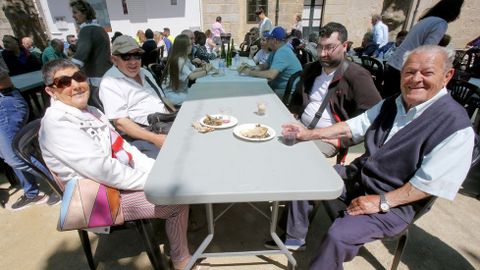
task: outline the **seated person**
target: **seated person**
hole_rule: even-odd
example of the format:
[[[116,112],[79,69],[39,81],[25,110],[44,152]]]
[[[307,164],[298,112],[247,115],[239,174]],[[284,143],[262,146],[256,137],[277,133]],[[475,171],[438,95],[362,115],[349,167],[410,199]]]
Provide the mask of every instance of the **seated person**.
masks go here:
[[[36,57],[21,45],[19,40],[13,36],[9,35],[5,35],[3,38],[3,42],[5,49],[1,53],[4,60],[9,70],[9,75],[12,76],[39,70],[41,69],[41,60]]]
[[[258,68],[253,69],[247,66],[243,66],[238,72],[251,76],[264,78],[268,79],[270,87],[282,98],[289,78],[295,73],[302,70],[302,67],[294,52],[290,48],[286,42],[286,35],[285,30],[281,27],[276,27],[264,35],[267,39],[268,47],[272,51],[267,62],[256,67]]]
[[[369,32],[368,32],[363,36],[361,47],[358,47],[354,49],[354,50],[358,56],[373,56],[374,52],[378,49],[378,44],[374,41],[373,37],[373,33]]]
[[[147,66],[152,63],[156,63],[160,60],[157,58],[159,58],[158,54],[152,54],[150,53],[156,49],[157,49],[157,44],[155,40],[154,39],[154,34],[152,30],[148,28],[145,32],[145,36],[146,40],[143,43],[141,47],[144,52],[142,55],[142,65],[147,67]]]
[[[166,219],[166,232],[170,245],[170,254],[175,269],[181,269],[186,266],[190,257],[187,238],[188,206],[184,205],[165,206],[153,204],[147,201],[143,191],[145,183],[154,161],[123,140],[110,123],[108,118],[99,110],[87,105],[90,91],[86,76],[71,61],[61,59],[49,62],[44,67],[42,72],[46,91],[52,98],[52,105],[46,110],[39,133],[39,141],[43,157],[49,169],[63,181],[66,182],[74,178],[86,178],[120,190],[123,213],[126,221],[131,220],[157,218]]]
[[[315,62],[318,58],[317,49],[318,37],[317,33],[310,33],[308,39],[308,41],[305,45],[305,50],[311,53],[313,57],[313,59]],[[348,50],[347,51],[348,53]]]
[[[408,33],[408,31],[404,30],[401,31],[397,33],[395,42],[389,42],[385,45],[375,51],[374,56],[382,59],[386,61],[387,60],[392,56],[395,51],[400,45],[403,41]]]
[[[344,193],[338,198],[345,203],[346,211],[335,219],[322,241],[308,269],[343,269],[342,263],[353,259],[364,244],[381,238],[394,236],[403,231],[411,222],[417,210],[423,207],[430,196],[435,196],[453,200],[470,168],[475,134],[465,109],[450,96],[445,87],[454,74],[452,66],[454,52],[445,48],[433,45],[425,45],[407,53],[401,72],[401,95],[392,96],[379,103],[361,115],[329,127],[310,130],[296,124],[283,124],[283,133],[293,129],[298,131],[297,138],[301,140],[347,138],[357,141],[364,141],[366,152],[347,166],[336,165],[335,168],[344,181]]]
[[[256,65],[263,65],[267,63],[270,53],[270,51],[268,45],[267,39],[263,37],[263,38],[260,39],[260,50],[258,50],[258,46],[254,45],[250,47],[250,54],[249,58],[253,59]]]
[[[190,38],[186,35],[182,34],[177,36],[170,52],[165,72],[162,77],[162,88],[164,89],[166,97],[174,104],[178,106],[182,104],[188,94],[189,82],[201,77],[206,76],[211,69],[212,68],[210,64],[203,64],[201,68],[196,68],[189,60],[188,56],[192,46]]]
[[[297,90],[292,97],[290,110],[299,117],[302,124],[309,128],[323,128],[331,126],[338,122],[347,120],[359,115],[382,100],[376,88],[369,72],[361,66],[345,59],[348,42],[348,32],[341,23],[331,22],[321,28],[319,32],[320,36],[318,43],[318,60],[305,66],[301,79],[297,86]],[[281,238],[290,249],[295,250],[305,249],[305,240],[310,222],[309,217],[313,208],[313,201],[294,201],[288,203],[282,220],[286,220],[286,224],[282,224],[285,234]],[[334,140],[318,140],[314,141],[321,152],[327,157],[332,157],[338,154],[339,160],[346,155],[350,141],[343,139]],[[273,249],[278,248],[273,241],[266,241],[265,246]],[[325,97],[329,91],[334,91],[326,101]],[[321,112],[323,102],[327,102]],[[338,84],[332,83],[338,80]]]
[[[218,49],[218,47],[213,39],[213,34],[211,30],[209,29],[208,28],[205,32],[206,38],[206,43],[205,45],[207,49],[208,54],[209,53],[213,53],[213,52],[217,53]]]
[[[147,119],[148,115],[158,112],[163,113],[169,113],[168,109],[153,87],[159,88],[153,77],[148,71],[141,67],[141,55],[143,51],[135,40],[131,37],[127,35],[122,35],[115,39],[112,48],[112,60],[114,64],[104,75],[99,88],[99,96],[104,108],[106,117],[111,120],[117,129],[132,139],[131,144],[135,146],[143,153],[152,158],[156,158],[161,147],[165,139],[166,135],[153,133],[145,128],[149,124]]]
[[[15,88],[8,74],[8,71],[0,55],[0,158],[12,168],[23,189],[23,194],[10,207],[11,210],[18,211],[36,204],[41,204],[47,202],[50,206],[55,204],[60,200],[54,191],[48,198],[44,193],[39,191],[38,180],[40,179],[32,168],[21,159],[15,152],[12,145],[13,139],[26,122],[26,118],[29,110],[27,103],[24,99],[19,90]]]
[[[59,39],[55,39],[51,40],[50,45],[46,48],[45,49],[42,55],[42,63],[44,64],[50,61],[57,59],[66,59],[67,57],[64,53],[64,42]]]
[[[28,37],[23,37],[21,41],[24,48],[26,49],[36,57],[41,60],[41,56],[42,52],[39,48],[34,45],[33,40],[32,38],[27,36]]]
[[[206,45],[206,40],[207,38],[205,33],[199,31],[196,36],[195,45],[197,48],[195,52],[194,58],[198,58],[204,62],[208,63],[211,61],[209,60],[214,60],[217,56],[215,52],[211,52],[209,53],[207,48]]]

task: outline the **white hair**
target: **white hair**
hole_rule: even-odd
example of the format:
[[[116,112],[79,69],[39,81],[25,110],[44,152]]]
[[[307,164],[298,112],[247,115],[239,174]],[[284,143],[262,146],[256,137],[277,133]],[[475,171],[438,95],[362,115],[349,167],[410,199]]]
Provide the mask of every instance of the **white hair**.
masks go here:
[[[432,52],[436,53],[441,54],[444,56],[444,70],[446,71],[452,68],[453,66],[453,62],[455,58],[455,52],[451,49],[444,47],[443,47],[436,45],[423,45],[405,53],[403,57],[402,68],[402,70],[406,62],[409,57],[413,54],[428,53],[432,53]]]

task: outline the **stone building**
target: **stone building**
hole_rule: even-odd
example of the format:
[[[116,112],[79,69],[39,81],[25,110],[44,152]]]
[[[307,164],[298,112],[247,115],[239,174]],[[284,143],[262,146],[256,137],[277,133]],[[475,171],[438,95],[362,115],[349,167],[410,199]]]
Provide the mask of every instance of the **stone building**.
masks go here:
[[[165,27],[169,27],[173,35],[178,35],[183,29],[204,30],[209,29],[217,16],[222,16],[224,28],[231,33],[237,44],[242,41],[246,32],[252,27],[258,25],[257,19],[254,13],[257,8],[261,7],[265,9],[268,17],[276,24],[290,30],[297,14],[302,15],[303,30],[305,38],[311,32],[318,31],[319,26],[331,21],[336,21],[345,25],[349,32],[349,40],[353,41],[355,46],[360,43],[364,33],[371,30],[370,18],[372,14],[378,13],[384,15],[385,21],[389,26],[391,41],[402,28],[408,30],[418,19],[424,11],[439,0],[257,0],[116,0],[86,0],[94,5],[101,19],[101,23],[112,36],[114,31],[120,31],[125,34],[134,35],[140,29],[150,28],[155,31],[161,31]],[[76,29],[69,6],[69,0],[27,0],[33,2],[50,38],[64,38],[68,34],[76,34]],[[476,0],[465,0],[460,18],[449,25],[448,33],[452,38],[451,47],[462,48],[466,43],[480,34],[476,27],[479,25],[480,1]],[[15,28],[0,10],[0,35],[11,34]],[[0,0],[1,8],[8,2],[23,2],[16,0]]]

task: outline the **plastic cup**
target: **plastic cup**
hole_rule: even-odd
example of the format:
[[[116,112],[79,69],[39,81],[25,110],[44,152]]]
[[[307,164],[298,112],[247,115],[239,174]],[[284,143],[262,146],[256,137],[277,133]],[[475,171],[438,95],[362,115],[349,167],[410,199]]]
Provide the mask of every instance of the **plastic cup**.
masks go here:
[[[258,102],[257,105],[257,114],[260,115],[265,115],[266,111],[266,104],[263,102]]]
[[[289,131],[285,133],[283,137],[284,144],[290,146],[294,145],[296,143],[296,139],[297,133],[296,131]]]

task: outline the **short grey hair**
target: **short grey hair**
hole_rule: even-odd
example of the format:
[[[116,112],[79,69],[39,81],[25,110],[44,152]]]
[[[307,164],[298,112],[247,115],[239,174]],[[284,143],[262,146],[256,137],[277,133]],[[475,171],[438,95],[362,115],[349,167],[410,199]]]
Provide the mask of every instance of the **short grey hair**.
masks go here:
[[[42,76],[44,84],[48,86],[52,84],[53,84],[54,78],[54,74],[60,70],[66,69],[69,68],[73,68],[78,69],[78,68],[74,63],[69,60],[65,59],[56,59],[45,64],[42,69]]]
[[[444,57],[444,67],[445,71],[447,71],[453,67],[453,62],[455,58],[455,53],[453,50],[446,47],[442,47],[437,45],[423,45],[405,53],[403,57],[402,68],[402,70],[407,60],[412,54],[427,53],[435,53],[442,54]]]

